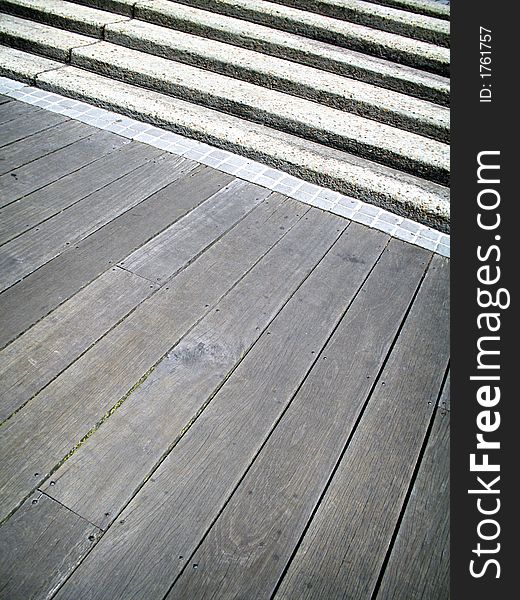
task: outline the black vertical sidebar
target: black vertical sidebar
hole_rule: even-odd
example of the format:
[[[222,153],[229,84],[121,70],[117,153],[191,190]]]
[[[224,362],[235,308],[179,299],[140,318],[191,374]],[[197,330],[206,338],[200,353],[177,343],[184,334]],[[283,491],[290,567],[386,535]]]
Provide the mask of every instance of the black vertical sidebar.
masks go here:
[[[451,399],[451,578],[453,599],[507,599],[519,596],[517,587],[520,576],[518,526],[520,467],[520,443],[519,396],[520,361],[518,303],[513,286],[519,280],[520,198],[515,184],[520,175],[519,152],[516,147],[518,132],[518,66],[520,31],[514,5],[503,1],[451,0],[451,114],[452,118],[451,247],[451,342],[452,346]],[[471,471],[471,454],[475,467]]]

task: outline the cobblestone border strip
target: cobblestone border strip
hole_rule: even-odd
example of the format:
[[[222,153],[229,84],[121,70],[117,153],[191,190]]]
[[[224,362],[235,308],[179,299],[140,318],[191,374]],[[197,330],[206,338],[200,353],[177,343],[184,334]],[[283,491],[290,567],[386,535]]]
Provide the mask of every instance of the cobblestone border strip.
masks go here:
[[[19,100],[117,134],[199,162],[203,164],[278,192],[300,201],[387,233],[394,237],[437,253],[450,258],[450,236],[409,219],[404,218],[372,205],[320,186],[306,182],[296,177],[241,156],[209,145],[83,102],[45,91],[5,77],[0,77],[0,93]]]

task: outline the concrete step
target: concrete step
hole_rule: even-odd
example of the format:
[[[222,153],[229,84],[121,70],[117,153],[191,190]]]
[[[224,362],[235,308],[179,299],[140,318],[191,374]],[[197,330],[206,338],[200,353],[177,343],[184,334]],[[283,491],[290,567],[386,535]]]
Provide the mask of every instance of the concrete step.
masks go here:
[[[449,190],[445,187],[338,150],[226,114],[159,93],[114,80],[71,66],[64,67],[35,76],[33,83],[39,87],[98,105],[216,146],[246,156],[310,181],[358,198],[444,231],[449,231]],[[0,50],[0,72],[20,73],[19,78],[26,77],[27,57],[40,60],[30,55],[25,56],[23,66],[19,66],[14,51],[4,52]]]
[[[406,10],[385,8],[386,1],[351,0],[203,0],[0,0],[0,28],[0,41],[13,48],[0,47],[0,73],[167,128],[172,131],[235,152],[445,231],[449,230],[449,145],[449,79],[424,69],[448,72],[449,49],[413,38],[421,28],[440,35],[448,34],[448,19],[420,16],[421,6]],[[423,0],[394,0],[405,3],[428,4]],[[389,32],[402,25],[403,32]],[[371,13],[377,21],[366,21]]]
[[[445,184],[449,179],[449,148],[446,144],[345,112],[266,88],[144,53],[105,42],[100,42],[91,46],[72,50],[71,64],[107,76],[145,87],[273,127],[335,148],[352,152],[366,158]]]
[[[152,11],[144,7],[141,17],[155,23],[167,21],[170,27],[175,27],[170,36],[177,30],[198,35],[194,40],[208,48],[211,39],[233,46],[226,54],[233,56],[237,46],[254,50],[267,54],[338,74],[444,105],[449,105],[449,82],[446,78],[365,55],[360,53],[244,21],[174,3],[169,2]],[[91,22],[103,23],[105,38],[115,42],[114,36],[107,35],[107,13],[98,14],[90,7],[87,14],[76,9],[85,7],[67,2],[55,0],[49,4],[44,0],[0,0],[0,6],[12,14],[25,16],[26,4],[31,6],[30,17],[44,23],[54,24],[72,31],[84,33],[91,29]],[[193,52],[176,51],[174,44],[167,44],[168,32],[162,29],[165,44],[150,43],[150,35],[141,45],[135,35],[127,36],[126,41],[131,47],[151,52],[159,51],[163,45],[176,54],[166,57],[200,65],[199,58],[195,59]],[[205,66],[219,72],[237,76],[213,57]],[[133,3],[115,6],[125,15],[133,7]],[[96,0],[87,0],[93,5],[102,4]],[[130,22],[136,26],[143,21],[134,20]],[[233,69],[238,75],[238,66],[233,64]],[[101,37],[98,29],[93,35]],[[238,76],[246,78],[243,71]]]
[[[0,46],[0,72],[2,76],[25,82],[23,83],[33,84],[38,74],[57,69],[62,68],[64,63],[25,52],[12,47]]]
[[[0,13],[0,43],[22,50],[39,54],[61,61],[68,62],[70,58],[71,48],[89,45],[97,42],[93,38],[44,25],[14,16]]]
[[[427,16],[414,14],[407,11],[385,6],[381,6],[362,0],[271,0],[275,3],[338,19],[347,21],[439,45],[449,47],[449,21]],[[176,0],[182,2],[185,0]]]
[[[449,75],[449,50],[443,47],[360,25],[261,0],[183,0],[182,3],[225,15],[236,17],[285,31],[358,51],[443,75]],[[148,12],[164,12],[170,0],[149,0],[136,3],[134,13],[139,19]]]
[[[104,31],[105,39],[110,42],[202,68],[307,99],[335,108],[341,109],[413,132],[447,142],[449,138],[449,109],[432,103],[324,71],[250,50],[231,46],[227,44],[136,20],[106,26]]]
[[[32,19],[43,23],[47,23],[55,27],[82,34],[99,38],[103,38],[103,32],[106,25],[112,23],[120,22],[129,18],[103,11],[61,0],[0,0],[0,11],[28,19]]]
[[[364,0],[370,4],[396,8],[420,15],[424,15],[446,20],[449,20],[450,14],[450,7],[435,0]],[[118,13],[127,16],[132,16],[134,6],[139,0],[70,0],[73,2]],[[320,0],[295,0],[302,9],[311,10],[308,6],[314,2]]]
[[[137,3],[138,0],[69,0],[73,3],[107,11],[125,16],[134,17],[134,7]]]
[[[418,14],[422,14],[439,18],[449,20],[450,16],[450,8],[449,3],[441,3],[436,0],[365,0],[372,4],[376,4],[385,6],[394,7]]]

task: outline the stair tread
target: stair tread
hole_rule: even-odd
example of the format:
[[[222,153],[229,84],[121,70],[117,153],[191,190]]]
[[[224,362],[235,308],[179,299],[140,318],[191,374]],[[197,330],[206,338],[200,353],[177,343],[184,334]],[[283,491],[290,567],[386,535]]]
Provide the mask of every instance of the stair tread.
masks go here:
[[[398,8],[419,14],[434,16],[438,18],[449,19],[450,15],[450,8],[449,3],[447,4],[440,3],[435,0],[365,0],[372,4],[381,5]]]
[[[76,4],[63,0],[0,0],[0,9],[21,17],[29,19],[37,17],[39,21],[47,23],[55,27],[74,26],[73,32],[102,37],[104,28],[107,24],[119,22],[129,19],[119,15],[89,7]]]
[[[132,16],[134,6],[137,0],[70,0],[72,3],[103,10],[126,16]]]
[[[407,11],[419,15],[426,15],[445,20],[449,20],[450,14],[450,7],[433,0],[363,0],[366,2],[378,6],[385,6]],[[70,0],[76,3],[117,12],[121,14],[131,15],[133,7],[138,0]]]
[[[27,83],[33,83],[36,76],[41,73],[55,69],[61,68],[64,66],[62,62],[31,54],[18,49],[5,46],[0,46],[0,66],[3,76],[16,78]]]

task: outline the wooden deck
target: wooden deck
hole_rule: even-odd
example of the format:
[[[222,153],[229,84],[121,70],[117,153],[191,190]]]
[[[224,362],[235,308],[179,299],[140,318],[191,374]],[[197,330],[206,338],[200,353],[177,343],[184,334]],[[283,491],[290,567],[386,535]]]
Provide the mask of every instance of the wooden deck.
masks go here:
[[[0,598],[33,598],[130,600],[269,599],[429,600],[448,599],[449,325],[449,261],[430,252],[197,163],[4,97],[0,99],[0,396],[0,521]]]

